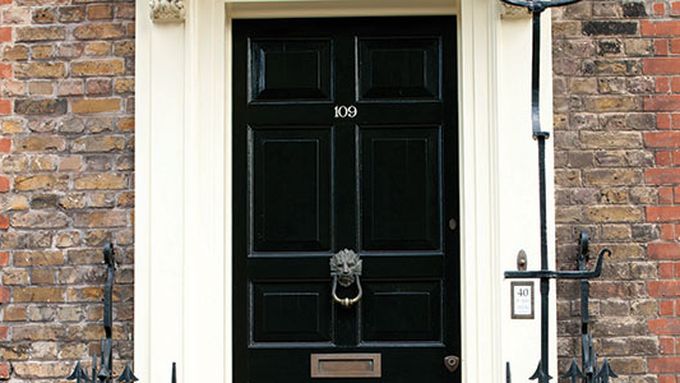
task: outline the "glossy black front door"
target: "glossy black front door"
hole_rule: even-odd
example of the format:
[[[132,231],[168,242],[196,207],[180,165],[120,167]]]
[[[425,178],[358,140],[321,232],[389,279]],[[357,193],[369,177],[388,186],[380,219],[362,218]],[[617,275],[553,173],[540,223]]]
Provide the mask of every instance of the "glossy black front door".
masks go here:
[[[379,353],[381,357],[381,379],[327,378],[323,382],[458,382],[460,374],[447,371],[443,357],[460,353],[458,233],[455,228],[458,215],[455,38],[455,19],[447,17],[401,18],[274,20],[240,20],[234,22],[234,202],[234,358],[236,383],[295,383],[319,381],[310,377],[310,356],[316,353]],[[348,309],[332,301],[329,257],[343,249],[355,250],[363,261],[363,298]],[[355,285],[337,290],[340,296],[352,297],[357,293]]]

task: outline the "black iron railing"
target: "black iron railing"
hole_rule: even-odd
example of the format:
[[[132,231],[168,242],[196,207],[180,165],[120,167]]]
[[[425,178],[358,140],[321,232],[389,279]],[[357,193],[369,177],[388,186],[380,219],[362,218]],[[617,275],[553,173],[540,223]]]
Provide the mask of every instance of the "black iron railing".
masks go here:
[[[113,318],[112,310],[113,304],[113,288],[115,277],[115,267],[116,269],[115,254],[113,244],[107,244],[103,250],[104,262],[107,268],[106,281],[105,280],[103,303],[104,307],[103,316],[103,324],[106,337],[101,340],[101,346],[100,359],[98,364],[96,355],[92,355],[91,372],[90,376],[82,366],[80,362],[77,362],[72,373],[65,379],[77,381],[75,383],[84,383],[93,382],[110,383],[116,381],[123,383],[132,383],[139,379],[134,375],[130,363],[126,364],[123,372],[116,379],[113,374],[113,340],[112,342]]]
[[[579,279],[581,288],[581,305],[582,369],[574,359],[569,370],[564,376],[574,383],[581,379],[583,383],[608,383],[610,377],[616,377],[607,360],[598,368],[596,354],[594,350],[589,325],[590,321],[588,309],[589,279],[597,278],[601,275],[604,256],[612,253],[609,249],[600,250],[595,268],[591,271],[587,271],[588,254],[588,236],[584,231],[579,239],[578,271],[550,271],[548,259],[546,165],[545,143],[550,134],[542,129],[540,118],[540,76],[541,16],[547,8],[563,6],[579,2],[581,0],[500,0],[508,4],[525,8],[532,14],[532,70],[531,103],[532,134],[538,145],[539,185],[540,241],[541,269],[534,271],[507,271],[505,277],[511,279],[538,279],[540,283],[541,307],[541,356],[536,371],[529,379],[536,380],[540,383],[548,383],[552,378],[549,374],[550,347],[549,342],[549,292],[551,279]],[[510,362],[506,367],[506,382],[511,383]]]

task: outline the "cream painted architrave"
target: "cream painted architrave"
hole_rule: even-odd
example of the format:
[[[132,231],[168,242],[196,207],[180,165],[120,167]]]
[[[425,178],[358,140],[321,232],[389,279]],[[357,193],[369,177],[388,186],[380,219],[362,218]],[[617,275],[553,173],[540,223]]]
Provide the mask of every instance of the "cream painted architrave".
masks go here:
[[[537,154],[530,127],[530,22],[529,18],[501,19],[498,0],[270,0],[185,0],[186,19],[183,24],[152,24],[147,1],[137,1],[136,91],[135,348],[135,370],[143,383],[168,383],[172,361],[177,363],[179,381],[232,382],[231,239],[231,20],[238,18],[423,15],[454,14],[458,16],[458,54],[461,198],[461,263],[462,355],[463,383],[504,382],[505,361],[511,361],[515,378],[529,377],[539,359],[539,320],[510,320],[510,283],[503,280],[502,270],[515,268],[516,253],[523,248],[529,256],[529,266],[537,267],[539,246]],[[549,14],[544,15],[542,97],[544,128],[551,127],[550,49]],[[552,170],[548,170],[549,222],[554,221]],[[555,338],[555,307],[551,307],[553,346]],[[552,169],[552,148],[549,144],[547,169]]]

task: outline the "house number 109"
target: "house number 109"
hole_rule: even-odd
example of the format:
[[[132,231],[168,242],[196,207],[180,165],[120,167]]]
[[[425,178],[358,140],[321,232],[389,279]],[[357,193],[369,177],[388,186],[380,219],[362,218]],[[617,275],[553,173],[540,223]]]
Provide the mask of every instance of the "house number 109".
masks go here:
[[[358,111],[356,107],[357,106],[352,105],[348,106],[341,105],[339,106],[335,106],[334,109],[335,114],[335,118],[353,118],[357,116]]]

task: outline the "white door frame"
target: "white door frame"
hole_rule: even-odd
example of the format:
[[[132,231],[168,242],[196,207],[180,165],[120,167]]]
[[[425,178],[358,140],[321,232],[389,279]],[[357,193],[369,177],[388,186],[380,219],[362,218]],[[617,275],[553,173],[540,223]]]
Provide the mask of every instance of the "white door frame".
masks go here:
[[[457,14],[461,197],[461,288],[463,382],[504,382],[505,361],[513,362],[513,376],[528,377],[538,360],[538,320],[510,321],[509,284],[502,277],[502,270],[514,268],[516,251],[524,248],[535,266],[538,247],[537,171],[535,149],[530,130],[530,19],[501,20],[498,0],[345,0],[186,0],[186,20],[179,24],[152,24],[147,1],[137,1],[136,44],[136,109],[135,332],[135,369],[142,383],[168,383],[172,361],[178,362],[179,382],[206,381],[232,383],[231,239],[231,20],[235,17],[287,17]],[[544,18],[543,118],[546,129],[551,126],[550,42],[549,13]],[[553,169],[550,150],[547,169]],[[552,171],[548,171],[548,184],[552,186]],[[550,186],[548,206],[553,206]],[[550,223],[554,212],[549,208]]]

